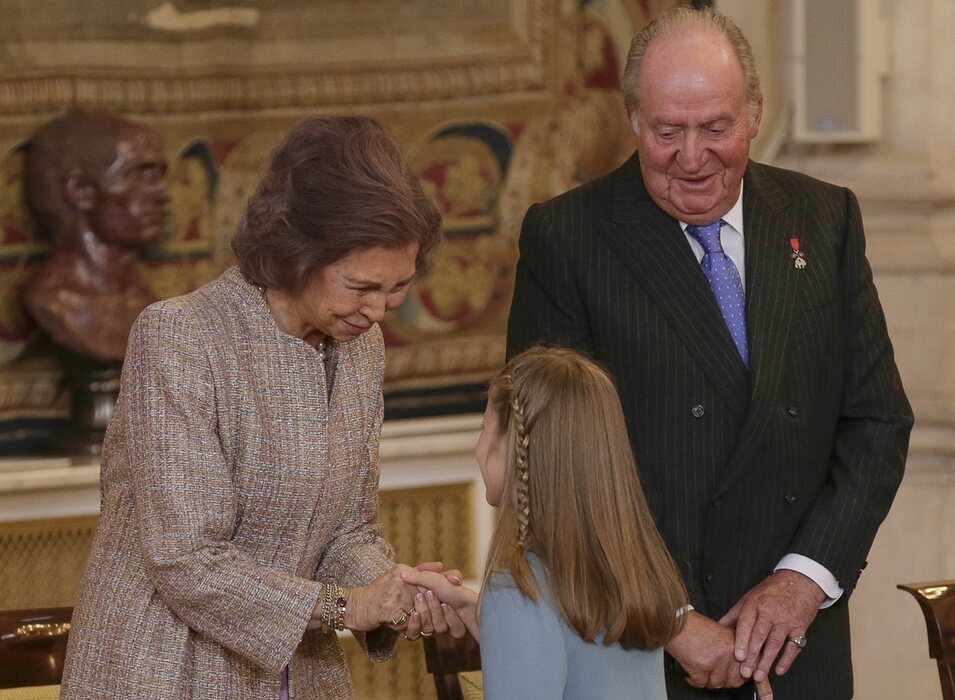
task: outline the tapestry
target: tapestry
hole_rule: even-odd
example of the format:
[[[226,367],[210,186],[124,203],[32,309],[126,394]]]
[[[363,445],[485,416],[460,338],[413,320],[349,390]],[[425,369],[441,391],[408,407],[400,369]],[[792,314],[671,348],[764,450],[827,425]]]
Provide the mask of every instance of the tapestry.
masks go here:
[[[49,341],[36,328],[19,301],[19,288],[46,251],[24,204],[21,178],[24,150],[37,127],[73,106],[107,110],[149,125],[164,137],[169,165],[167,181],[171,199],[165,238],[142,255],[142,274],[158,299],[182,294],[208,282],[232,264],[229,240],[281,134],[299,119],[317,114],[366,113],[379,119],[399,141],[443,216],[443,233],[430,270],[417,281],[406,303],[381,323],[387,342],[386,415],[391,418],[482,410],[487,380],[503,365],[506,322],[512,291],[521,221],[529,204],[549,198],[617,166],[633,149],[619,88],[630,37],[654,12],[675,2],[614,0],[485,0],[473,3],[328,0],[322,3],[222,2],[135,0],[120,14],[105,0],[76,4],[39,0],[32,13],[11,13],[0,56],[0,288],[0,455],[44,451],[64,422],[68,403]]]

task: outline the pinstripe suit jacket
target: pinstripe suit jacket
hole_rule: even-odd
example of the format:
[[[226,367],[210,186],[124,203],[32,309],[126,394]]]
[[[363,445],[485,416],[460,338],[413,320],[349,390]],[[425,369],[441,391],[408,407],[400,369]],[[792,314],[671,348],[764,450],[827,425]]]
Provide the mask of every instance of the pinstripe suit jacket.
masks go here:
[[[292,698],[350,699],[352,691],[345,659],[334,633],[304,632],[325,580],[352,587],[369,583],[392,567],[393,550],[382,538],[377,522],[378,448],[382,415],[383,339],[377,326],[354,341],[336,346],[337,369],[330,397],[323,363],[310,345],[279,330],[261,293],[234,268],[199,291],[147,307],[132,329],[117,408],[103,446],[101,519],[75,606],[62,691],[63,700],[278,700],[281,669],[288,663]],[[376,659],[389,657],[395,636],[384,632],[370,650]]]
[[[812,641],[788,674],[774,683],[777,700],[796,700],[852,697],[846,600],[856,583],[877,528],[888,511],[902,475],[912,417],[899,377],[866,256],[858,202],[850,191],[793,172],[751,162],[744,177],[744,212],[749,372],[741,362],[706,279],[676,220],[662,211],[645,191],[636,154],[616,171],[528,211],[522,231],[515,294],[507,330],[510,355],[539,341],[578,348],[607,365],[617,382],[642,482],[663,536],[682,571],[693,601],[701,612],[717,619],[767,574],[787,551],[813,558],[832,571],[848,594],[836,605],[820,613],[808,634]],[[790,238],[798,238],[809,265],[800,271],[792,264]],[[670,689],[671,698],[703,697],[683,684]]]

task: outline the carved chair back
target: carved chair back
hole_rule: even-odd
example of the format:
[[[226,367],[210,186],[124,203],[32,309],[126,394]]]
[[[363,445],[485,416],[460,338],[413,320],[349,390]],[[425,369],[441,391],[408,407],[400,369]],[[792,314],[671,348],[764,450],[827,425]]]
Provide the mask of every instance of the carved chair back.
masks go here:
[[[915,597],[923,613],[926,623],[930,657],[937,661],[944,700],[955,700],[955,581],[940,581],[926,583],[898,584],[898,588],[908,592]]]
[[[434,677],[438,700],[466,700],[480,693],[479,681],[475,682],[473,674],[464,678],[460,674],[481,671],[480,646],[469,634],[461,639],[455,639],[446,634],[424,639],[426,668]],[[475,694],[469,693],[469,688]]]

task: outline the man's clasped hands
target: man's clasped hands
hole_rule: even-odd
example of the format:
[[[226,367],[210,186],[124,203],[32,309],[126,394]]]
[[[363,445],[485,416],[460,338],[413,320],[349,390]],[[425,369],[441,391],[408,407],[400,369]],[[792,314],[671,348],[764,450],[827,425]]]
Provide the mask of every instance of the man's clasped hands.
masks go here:
[[[826,596],[817,584],[803,574],[788,570],[778,570],[754,587],[719,620],[715,621],[695,611],[689,612],[685,628],[666,647],[666,651],[678,661],[686,673],[689,684],[701,688],[738,688],[751,679],[754,683],[760,700],[771,700],[773,695],[768,675],[774,664],[776,675],[785,675],[803,648],[791,640],[804,638]]]

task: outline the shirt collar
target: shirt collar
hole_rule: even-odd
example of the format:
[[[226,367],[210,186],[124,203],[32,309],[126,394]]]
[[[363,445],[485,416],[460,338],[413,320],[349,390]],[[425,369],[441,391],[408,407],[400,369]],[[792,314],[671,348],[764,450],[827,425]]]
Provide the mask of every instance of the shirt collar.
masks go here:
[[[720,218],[741,235],[743,235],[743,183],[741,183],[739,195],[736,201],[730,210]],[[680,227],[685,233],[688,223],[679,220]]]

